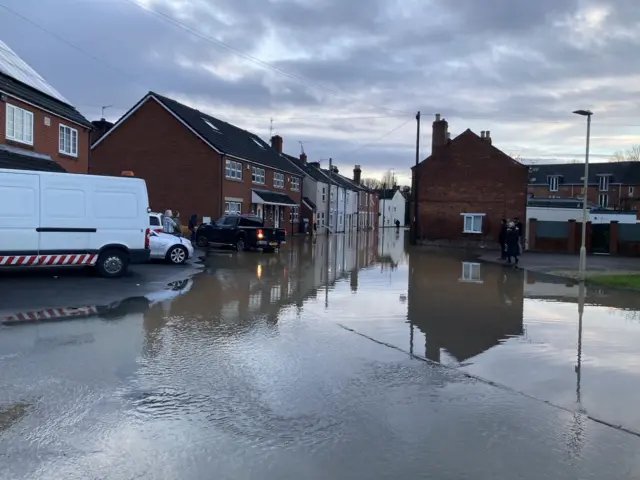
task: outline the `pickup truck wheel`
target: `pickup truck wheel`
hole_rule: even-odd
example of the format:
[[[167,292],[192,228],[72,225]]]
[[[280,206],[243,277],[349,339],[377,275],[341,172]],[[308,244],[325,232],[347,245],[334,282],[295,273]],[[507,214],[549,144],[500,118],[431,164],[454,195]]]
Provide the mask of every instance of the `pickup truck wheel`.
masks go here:
[[[208,241],[207,237],[203,235],[199,235],[201,236],[197,236],[196,241],[196,245],[199,247],[207,247],[209,242]]]
[[[166,255],[166,259],[172,264],[176,265],[180,265],[185,263],[188,257],[188,252],[183,246],[177,245],[171,248]]]
[[[95,266],[100,276],[107,278],[118,278],[123,276],[127,269],[128,263],[128,259],[126,253],[122,251],[114,249],[106,250],[100,254]]]
[[[245,241],[243,237],[239,237],[236,241],[236,250],[239,252],[241,252],[245,250]]]

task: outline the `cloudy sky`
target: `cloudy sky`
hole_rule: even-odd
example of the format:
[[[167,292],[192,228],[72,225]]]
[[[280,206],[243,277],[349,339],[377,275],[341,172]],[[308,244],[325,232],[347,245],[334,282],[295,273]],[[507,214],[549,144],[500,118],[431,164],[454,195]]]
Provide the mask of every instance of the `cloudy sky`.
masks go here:
[[[585,120],[570,113],[577,108],[593,109],[592,152],[595,160],[604,161],[614,151],[640,141],[640,3],[636,0],[370,0],[352,3],[342,0],[0,0],[0,39],[4,41],[90,119],[99,119],[102,105],[112,105],[105,113],[113,121],[151,89],[268,138],[272,119],[273,132],[283,136],[286,153],[299,154],[302,141],[310,160],[333,158],[343,173],[350,173],[354,164],[362,164],[365,176],[376,176],[393,167],[402,181],[409,179],[409,168],[415,162],[416,111],[423,112],[421,158],[429,155],[432,115],[439,112],[448,119],[452,136],[466,130],[491,130],[495,146],[529,161],[568,161],[584,158]]]

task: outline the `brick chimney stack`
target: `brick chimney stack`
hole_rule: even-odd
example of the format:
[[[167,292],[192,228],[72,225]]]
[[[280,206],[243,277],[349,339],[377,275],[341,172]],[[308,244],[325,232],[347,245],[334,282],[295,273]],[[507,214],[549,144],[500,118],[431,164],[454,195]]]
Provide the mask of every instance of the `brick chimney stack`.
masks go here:
[[[307,156],[304,152],[300,154],[300,157],[299,157],[302,163],[305,164],[307,163]]]
[[[272,148],[276,150],[279,154],[283,154],[283,139],[280,135],[276,135],[271,138],[271,144]]]
[[[359,165],[355,165],[355,167],[353,171],[353,179],[355,183],[359,185],[361,182],[361,166]]]
[[[434,153],[437,149],[446,145],[448,138],[448,123],[443,117],[442,120],[440,114],[436,114],[435,119],[432,125],[432,153]]]

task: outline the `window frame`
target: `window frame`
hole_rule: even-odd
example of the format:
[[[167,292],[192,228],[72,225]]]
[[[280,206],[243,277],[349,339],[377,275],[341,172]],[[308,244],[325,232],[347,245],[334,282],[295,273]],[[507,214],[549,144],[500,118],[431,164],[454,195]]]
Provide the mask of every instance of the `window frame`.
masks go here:
[[[608,208],[609,204],[609,194],[607,193],[599,193],[598,196],[598,205],[603,208]],[[602,203],[602,199],[604,199],[607,201],[603,202]]]
[[[462,272],[461,277],[459,280],[460,282],[469,283],[483,283],[481,271],[481,264],[477,262],[462,262]]]
[[[598,175],[598,191],[601,192],[607,192],[609,191],[610,181],[610,175]]]
[[[557,192],[559,188],[559,180],[560,176],[556,175],[552,175],[548,177],[547,182],[549,189],[550,192]]]
[[[282,173],[278,172],[274,172],[273,177],[273,187],[275,188],[284,189],[285,187],[285,175]]]
[[[289,218],[291,222],[295,223],[299,222],[299,206],[295,205],[290,207]]]
[[[321,196],[323,204],[325,201],[326,203],[326,187],[322,187],[322,192]]]
[[[225,178],[231,180],[242,181],[242,162],[230,159],[226,159],[225,164]]]
[[[74,157],[78,158],[78,130],[61,123],[59,125],[59,134],[58,138],[59,148],[59,153],[68,156]],[[63,141],[64,139],[66,144],[66,130],[70,131],[69,132],[69,136],[70,146],[73,149],[70,151],[63,150],[66,145],[61,145],[61,135]],[[74,133],[75,135],[75,143],[74,140]]]
[[[32,146],[34,145],[34,113],[25,109],[7,102],[5,112],[5,137],[7,140]],[[21,129],[22,137],[16,137],[16,112],[20,111],[22,115]],[[13,131],[9,132],[9,112],[12,112],[12,119]],[[30,139],[26,139],[26,135],[27,129],[25,128],[28,124],[26,119],[29,119]]]
[[[631,197],[634,195],[634,186],[629,186],[628,189],[628,196]]]
[[[264,168],[258,167],[256,166],[252,166],[252,183],[257,184],[264,185],[266,180],[266,172]],[[261,175],[257,174],[261,171]],[[263,181],[260,181],[260,177],[261,179]]]
[[[242,202],[233,201],[229,201],[225,200],[225,208],[224,215],[241,215],[242,209]],[[239,207],[236,213],[235,208],[232,212],[231,205]]]
[[[294,191],[300,191],[300,178],[298,177],[291,177],[291,190]]]
[[[474,234],[482,234],[483,223],[482,219],[487,215],[483,213],[462,213],[460,214],[463,218],[463,233]],[[480,219],[479,231],[473,230],[474,224],[474,218],[479,217]],[[467,218],[471,218],[471,225],[472,229],[467,229]]]

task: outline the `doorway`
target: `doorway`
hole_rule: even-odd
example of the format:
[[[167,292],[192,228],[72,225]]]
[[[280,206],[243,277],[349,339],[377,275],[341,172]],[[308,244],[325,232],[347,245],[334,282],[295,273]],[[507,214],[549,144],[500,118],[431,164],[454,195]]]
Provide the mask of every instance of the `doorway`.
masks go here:
[[[610,223],[604,224],[591,224],[591,253],[596,254],[609,254],[610,252],[609,248],[610,244]]]
[[[281,207],[277,206],[274,206],[274,226],[275,228],[279,228],[280,227],[281,211],[280,213]]]

